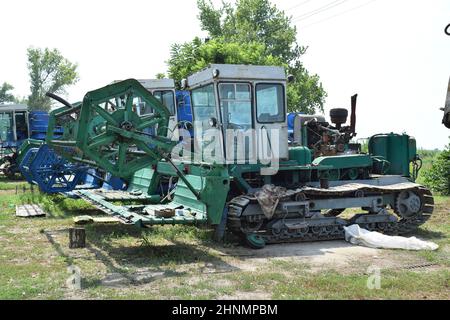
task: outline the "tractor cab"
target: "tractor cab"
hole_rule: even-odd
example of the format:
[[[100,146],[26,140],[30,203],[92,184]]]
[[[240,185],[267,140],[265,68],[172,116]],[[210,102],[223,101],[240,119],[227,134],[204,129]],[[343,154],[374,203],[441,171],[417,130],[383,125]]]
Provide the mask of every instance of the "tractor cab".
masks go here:
[[[188,87],[191,94],[191,100],[194,128],[194,145],[203,157],[200,161],[220,163],[259,163],[263,154],[271,159],[288,159],[288,141],[286,111],[286,75],[283,67],[269,66],[231,65],[212,64],[208,67],[182,81],[182,87]]]
[[[170,114],[168,129],[169,129],[167,135],[175,141],[178,140],[177,123],[178,123],[177,116],[175,83],[173,79],[138,79],[137,81],[146,89],[162,104],[167,108]],[[133,102],[136,114],[141,117],[152,114],[156,111],[144,102],[137,98],[138,101]],[[112,83],[117,83],[121,80],[116,80]]]
[[[170,114],[168,129],[168,135],[172,137],[173,140],[178,140],[177,127],[177,116],[175,84],[173,79],[144,79],[142,80],[138,80],[142,85],[146,89],[169,110]],[[147,114],[153,113],[150,106],[144,107],[137,111],[140,116]]]
[[[14,148],[18,146],[21,142],[29,137],[28,113],[26,105],[7,105],[3,106],[0,106],[0,143],[2,148]]]
[[[22,143],[25,139],[29,138],[30,134],[29,121],[28,122],[29,115],[26,105],[20,105],[12,104],[10,105],[4,105],[0,106],[0,171],[8,177],[13,177],[17,169],[16,162],[17,154],[16,150]]]
[[[193,136],[192,127],[192,117],[189,92],[187,91],[175,91],[175,84],[173,79],[147,79],[145,80],[138,80],[147,90],[169,110],[170,114],[168,135],[175,141],[183,138],[179,133],[177,129],[181,128],[189,132],[189,136]],[[146,112],[152,112],[152,110],[147,110]]]

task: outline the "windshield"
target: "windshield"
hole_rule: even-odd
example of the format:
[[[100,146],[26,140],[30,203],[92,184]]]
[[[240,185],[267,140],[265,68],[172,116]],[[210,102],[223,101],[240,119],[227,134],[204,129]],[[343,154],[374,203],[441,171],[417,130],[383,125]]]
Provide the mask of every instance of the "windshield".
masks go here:
[[[219,83],[220,105],[222,114],[222,118],[227,129],[250,129],[252,125],[251,90],[249,84],[237,83]]]
[[[285,118],[284,103],[284,92],[282,84],[257,84],[256,89],[257,118],[258,122],[263,123],[283,122]]]

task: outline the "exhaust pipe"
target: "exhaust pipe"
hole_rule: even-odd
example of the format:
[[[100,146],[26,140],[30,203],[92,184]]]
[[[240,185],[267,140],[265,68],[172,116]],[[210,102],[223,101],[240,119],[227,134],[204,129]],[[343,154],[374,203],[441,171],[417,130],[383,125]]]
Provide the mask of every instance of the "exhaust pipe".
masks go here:
[[[69,108],[73,108],[73,105],[68,102],[64,99],[60,97],[53,93],[47,91],[46,96],[55,100],[61,103],[67,107]]]
[[[350,121],[351,133],[354,135],[352,136],[356,136],[356,110],[357,100],[358,94],[356,94],[351,97],[351,117]]]
[[[444,114],[442,122],[446,127],[450,129],[450,78],[449,80],[448,89],[446,98],[445,107],[440,110],[444,111]],[[450,25],[448,26],[450,27]],[[448,29],[450,30],[450,28]]]

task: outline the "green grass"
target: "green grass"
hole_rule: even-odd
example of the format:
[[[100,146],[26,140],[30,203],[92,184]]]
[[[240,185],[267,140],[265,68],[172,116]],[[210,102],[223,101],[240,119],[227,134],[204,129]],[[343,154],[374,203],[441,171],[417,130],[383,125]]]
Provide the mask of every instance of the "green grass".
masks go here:
[[[258,291],[271,292],[273,299],[423,299],[447,299],[450,275],[448,270],[437,272],[419,274],[416,272],[400,270],[386,270],[381,272],[380,289],[371,289],[367,288],[368,275],[360,273],[345,275],[336,270],[328,270],[322,273],[312,275],[303,271],[291,272],[287,275],[281,275],[275,270],[271,272],[238,274],[230,276],[238,285],[240,290],[248,292]]]
[[[429,150],[419,149],[418,152],[419,155],[422,160],[422,167],[419,173],[418,177],[416,181],[417,183],[425,185],[424,177],[424,173],[429,170],[431,169],[433,162],[437,157],[441,151],[437,150]]]
[[[16,188],[20,190],[21,190],[25,187],[28,187],[28,183],[24,181],[19,180],[15,180],[11,181],[7,179],[3,176],[0,176],[0,190],[15,190]]]
[[[381,270],[381,290],[371,290],[367,288],[367,266],[364,261],[355,263],[351,270],[328,268],[317,270],[311,267],[306,260],[279,259],[269,256],[266,264],[257,264],[255,271],[241,267],[249,262],[249,258],[224,254],[224,249],[210,240],[212,235],[212,230],[186,226],[171,226],[142,229],[118,224],[86,226],[88,245],[85,249],[72,250],[68,248],[68,228],[73,225],[73,217],[84,214],[95,215],[100,213],[82,200],[69,199],[58,195],[44,195],[38,192],[15,193],[15,185],[24,182],[16,181],[12,182],[0,181],[7,186],[0,194],[0,299],[65,299],[70,298],[97,299],[223,299],[227,297],[289,299],[448,299],[450,273],[449,272],[450,197],[436,197],[436,212],[427,224],[420,228],[416,236],[439,243],[440,249],[433,252],[388,251],[384,259],[395,259],[401,262],[409,260],[435,264],[434,268],[413,271],[394,267],[386,267]],[[25,203],[39,203],[49,213],[46,218],[22,219],[14,217],[15,205]],[[71,264],[81,268],[83,291],[74,292],[66,288],[66,281],[69,276],[67,269]],[[121,284],[115,287],[106,285],[104,280],[113,275],[120,278]],[[153,278],[152,274],[163,274]]]

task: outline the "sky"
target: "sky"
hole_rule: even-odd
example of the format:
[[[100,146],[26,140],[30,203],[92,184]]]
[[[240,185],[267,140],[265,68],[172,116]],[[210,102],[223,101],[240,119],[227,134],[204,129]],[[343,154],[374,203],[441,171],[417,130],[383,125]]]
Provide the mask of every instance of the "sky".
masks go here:
[[[272,2],[290,16],[297,27],[299,44],[309,48],[301,58],[309,73],[318,74],[328,95],[325,105],[325,113],[336,107],[350,107],[350,96],[358,92],[357,123],[358,138],[364,138],[379,133],[407,133],[415,137],[419,147],[428,149],[443,148],[449,141],[450,131],[441,124],[443,113],[439,109],[444,106],[450,72],[450,38],[443,31],[450,22],[450,0],[279,0]],[[0,83],[7,82],[15,86],[14,95],[27,96],[29,91],[26,50],[29,46],[56,48],[69,60],[79,64],[80,81],[66,90],[68,101],[80,101],[86,92],[103,86],[117,79],[136,78],[154,78],[157,73],[166,71],[171,44],[189,41],[195,36],[205,37],[197,18],[196,0],[167,0],[161,1],[129,0],[125,1],[109,0],[3,0],[0,5],[1,18]],[[214,0],[218,6],[222,1]]]

